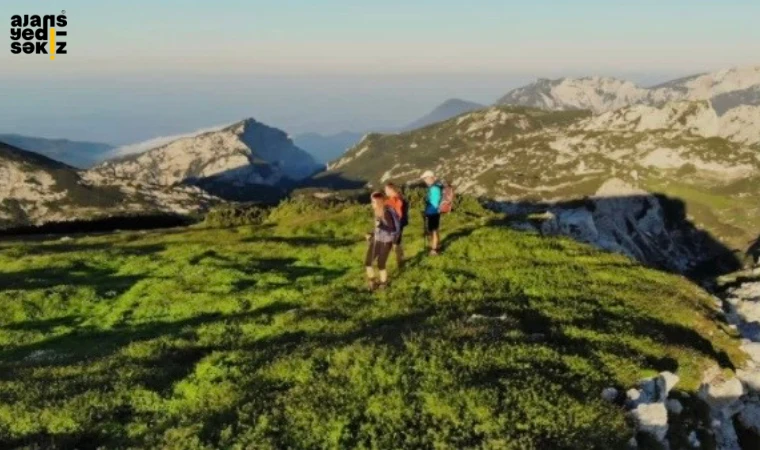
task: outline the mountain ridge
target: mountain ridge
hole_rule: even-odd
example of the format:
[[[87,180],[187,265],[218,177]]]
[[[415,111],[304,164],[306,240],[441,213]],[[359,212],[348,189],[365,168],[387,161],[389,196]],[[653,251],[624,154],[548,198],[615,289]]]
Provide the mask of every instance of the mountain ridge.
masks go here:
[[[512,90],[497,100],[496,105],[519,105],[551,110],[588,109],[598,114],[637,104],[660,106],[673,101],[689,101],[710,100],[723,95],[721,113],[742,104],[760,105],[760,94],[754,95],[755,89],[760,86],[760,66],[749,66],[687,76],[665,82],[649,88],[641,87],[632,82],[611,77],[601,77],[597,76],[574,78],[540,79],[531,84]],[[732,99],[730,94],[748,90],[746,98]]]
[[[80,141],[65,139],[56,139],[44,138],[15,134],[0,134],[0,141],[16,148],[45,155],[49,157],[80,169],[86,169],[102,161],[115,147],[109,144],[85,141]]]

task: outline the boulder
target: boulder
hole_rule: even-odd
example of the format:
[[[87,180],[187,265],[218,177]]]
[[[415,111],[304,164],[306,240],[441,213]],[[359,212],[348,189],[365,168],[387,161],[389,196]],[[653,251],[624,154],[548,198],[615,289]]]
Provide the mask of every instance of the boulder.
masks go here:
[[[760,370],[757,369],[753,370],[747,370],[739,369],[736,373],[737,377],[744,385],[747,391],[752,392],[760,392]]]
[[[670,399],[665,402],[668,412],[675,415],[680,415],[683,411],[683,407],[680,401],[679,401],[675,399]]]
[[[601,394],[602,399],[609,402],[613,402],[617,399],[618,395],[618,390],[612,387],[609,387],[604,389],[603,390]]]
[[[744,387],[740,379],[736,377],[727,380],[717,377],[702,384],[699,391],[699,397],[709,405],[712,410],[723,410],[731,407],[738,403],[740,398],[745,392]]]
[[[667,410],[664,403],[639,404],[631,413],[631,414],[637,425],[637,429],[652,436],[659,442],[664,441],[666,435],[669,427]]]
[[[679,382],[680,378],[676,375],[668,371],[662,373],[656,378],[657,396],[658,401],[665,401],[667,398],[670,392],[675,386]]]

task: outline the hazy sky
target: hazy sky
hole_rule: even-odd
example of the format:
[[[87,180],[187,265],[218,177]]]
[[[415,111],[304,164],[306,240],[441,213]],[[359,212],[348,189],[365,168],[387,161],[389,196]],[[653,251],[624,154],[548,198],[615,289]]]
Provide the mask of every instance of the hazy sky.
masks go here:
[[[490,103],[512,88],[541,76],[596,74],[625,76],[643,84],[730,66],[757,64],[760,60],[760,2],[741,0],[665,0],[621,1],[389,0],[370,2],[356,0],[174,1],[0,0],[0,19],[8,30],[12,14],[55,14],[66,9],[69,53],[53,61],[38,55],[11,55],[9,35],[0,39],[7,49],[0,51],[0,131],[125,143],[165,134],[172,134],[253,116],[290,132],[356,130],[394,126],[413,120],[449,96]]]

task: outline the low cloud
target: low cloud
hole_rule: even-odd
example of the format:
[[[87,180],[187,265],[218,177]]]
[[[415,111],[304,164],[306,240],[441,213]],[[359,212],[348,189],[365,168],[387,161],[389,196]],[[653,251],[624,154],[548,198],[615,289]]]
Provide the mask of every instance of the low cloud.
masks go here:
[[[232,124],[225,124],[199,129],[191,132],[174,135],[156,137],[142,142],[127,145],[116,148],[111,153],[111,157],[118,157],[147,151],[167,144],[180,139],[194,137],[204,133],[218,131],[231,125]]]

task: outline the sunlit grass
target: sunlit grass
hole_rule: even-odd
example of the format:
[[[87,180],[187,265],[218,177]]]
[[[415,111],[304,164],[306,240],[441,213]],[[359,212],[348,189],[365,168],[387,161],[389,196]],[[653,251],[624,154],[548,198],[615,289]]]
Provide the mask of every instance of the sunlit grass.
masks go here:
[[[420,224],[414,217],[406,238],[410,264],[401,274],[392,266],[392,289],[378,294],[366,293],[362,277],[363,235],[372,224],[363,206],[349,205],[328,206],[295,199],[275,210],[262,225],[210,229],[200,228],[77,238],[70,241],[0,243],[0,447],[283,448],[620,448],[631,435],[622,410],[599,399],[603,387],[627,388],[641,377],[663,370],[678,371],[684,389],[695,389],[703,369],[710,364],[732,365],[741,362],[735,343],[714,318],[709,298],[683,278],[645,269],[623,257],[600,252],[567,240],[521,233],[490,224],[492,216],[471,202],[444,220],[444,256],[425,258]]]

